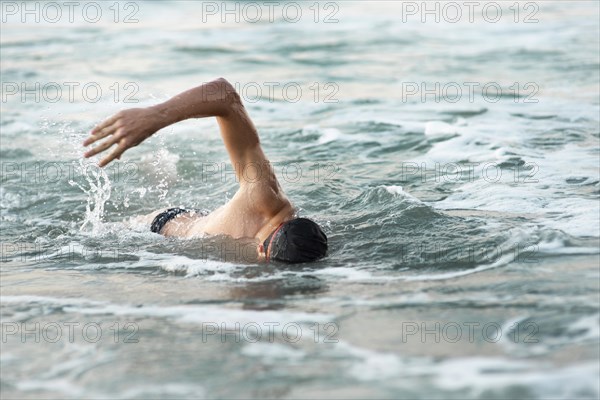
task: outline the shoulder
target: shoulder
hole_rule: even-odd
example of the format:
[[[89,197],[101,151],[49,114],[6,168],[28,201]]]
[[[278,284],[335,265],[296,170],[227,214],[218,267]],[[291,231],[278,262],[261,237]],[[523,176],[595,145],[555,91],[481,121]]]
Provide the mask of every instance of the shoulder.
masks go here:
[[[288,209],[292,210],[293,206],[281,188],[276,180],[263,180],[256,182],[243,184],[240,188],[254,212],[261,214],[266,217],[271,217],[278,214],[284,209]]]

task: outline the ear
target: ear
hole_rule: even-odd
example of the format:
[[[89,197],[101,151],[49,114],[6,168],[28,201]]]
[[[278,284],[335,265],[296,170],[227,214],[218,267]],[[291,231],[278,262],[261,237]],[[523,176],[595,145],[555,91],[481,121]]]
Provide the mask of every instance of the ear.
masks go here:
[[[264,246],[262,243],[258,245],[260,246],[258,247],[260,252],[263,253],[264,253]]]

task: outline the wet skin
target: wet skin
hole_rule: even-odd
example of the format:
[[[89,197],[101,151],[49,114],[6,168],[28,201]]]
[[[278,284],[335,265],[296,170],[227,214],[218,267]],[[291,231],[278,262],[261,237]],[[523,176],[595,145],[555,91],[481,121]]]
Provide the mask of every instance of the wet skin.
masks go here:
[[[263,255],[262,243],[281,223],[294,218],[294,208],[280,186],[267,158],[262,149],[257,131],[234,87],[225,79],[221,78],[182,93],[163,103],[151,107],[130,109],[119,112],[95,127],[83,145],[98,144],[84,154],[86,158],[113,149],[98,164],[103,167],[121,156],[128,149],[136,146],[162,129],[175,123],[192,118],[216,117],[224,144],[227,150],[239,184],[237,192],[226,204],[204,217],[194,213],[181,214],[166,224],[160,234],[188,238],[201,235],[228,235],[234,238],[256,238],[259,257]],[[150,224],[153,218],[163,210],[159,210],[140,218],[136,221]]]

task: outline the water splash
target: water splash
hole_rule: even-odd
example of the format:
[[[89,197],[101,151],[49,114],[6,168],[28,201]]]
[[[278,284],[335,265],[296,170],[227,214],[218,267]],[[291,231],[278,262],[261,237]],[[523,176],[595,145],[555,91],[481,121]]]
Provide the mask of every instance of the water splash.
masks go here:
[[[161,147],[158,151],[142,156],[141,161],[146,173],[152,174],[158,183],[154,187],[158,193],[158,200],[163,201],[167,198],[171,185],[176,182],[178,177],[177,172],[177,163],[180,158],[177,154],[170,153],[167,149]],[[141,198],[145,193],[140,193]]]
[[[86,179],[89,188],[72,180],[68,181],[70,185],[79,187],[87,196],[86,212],[84,220],[80,228],[80,232],[84,230],[86,226],[91,225],[91,233],[99,233],[101,230],[105,204],[110,199],[112,186],[109,178],[105,170],[90,164],[85,164],[83,159],[79,159],[79,165],[75,164],[75,171]]]

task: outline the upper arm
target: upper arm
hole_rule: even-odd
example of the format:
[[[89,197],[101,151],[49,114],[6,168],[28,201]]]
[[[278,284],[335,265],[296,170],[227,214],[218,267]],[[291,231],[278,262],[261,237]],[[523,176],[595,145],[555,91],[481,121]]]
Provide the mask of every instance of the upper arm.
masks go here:
[[[258,133],[243,104],[240,97],[230,83],[221,78],[215,82],[224,95],[225,107],[226,111],[217,117],[222,137],[226,148],[240,184],[254,183],[258,180],[265,180],[270,183],[276,183],[276,179],[270,168],[270,164],[261,147]]]

